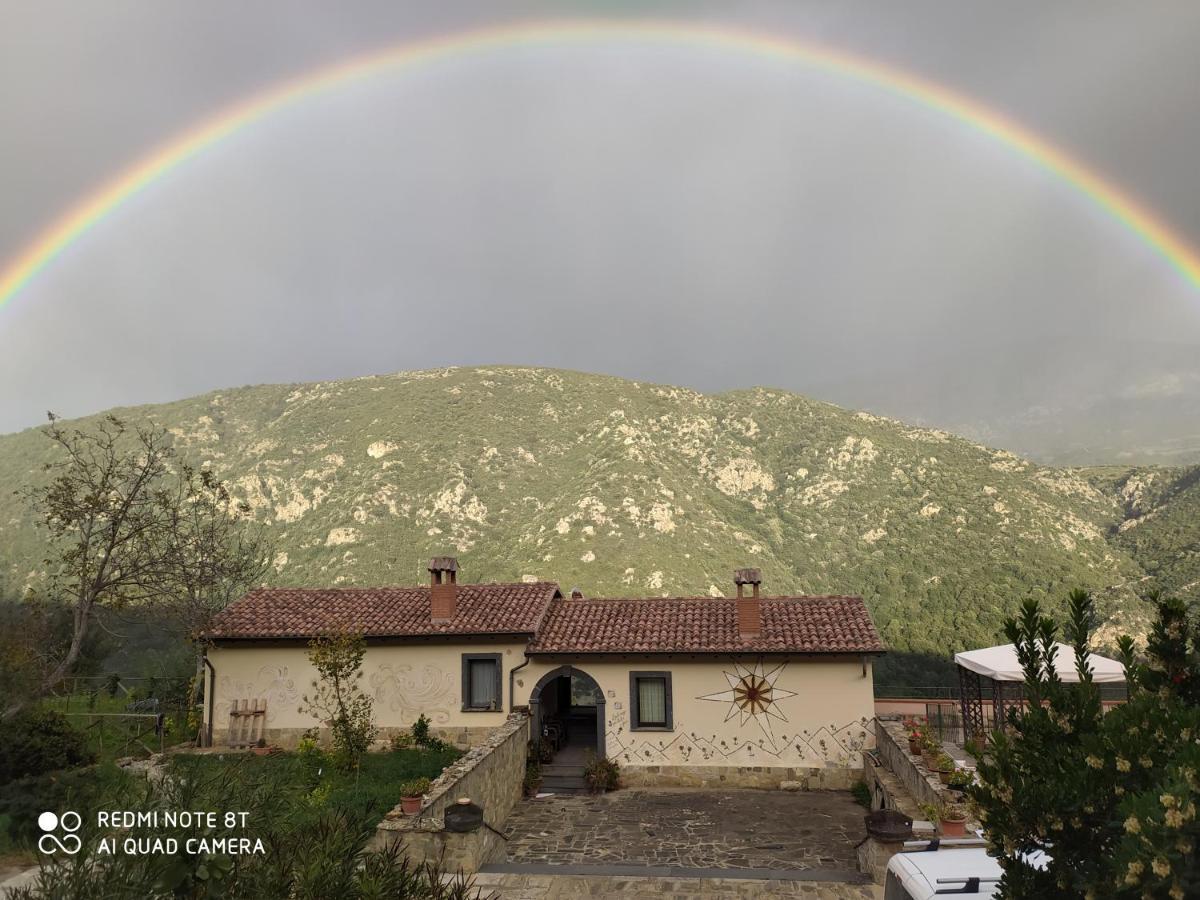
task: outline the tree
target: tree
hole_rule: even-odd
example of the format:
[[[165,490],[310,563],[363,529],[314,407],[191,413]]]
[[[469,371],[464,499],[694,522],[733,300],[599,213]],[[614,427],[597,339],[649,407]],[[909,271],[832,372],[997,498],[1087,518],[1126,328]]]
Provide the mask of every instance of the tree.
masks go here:
[[[208,469],[197,471],[184,464],[172,491],[160,494],[163,524],[157,537],[162,564],[154,593],[166,599],[167,610],[195,644],[195,677],[192,690],[193,700],[203,683],[204,636],[215,615],[264,577],[273,549],[264,529],[249,521],[250,505],[233,501],[225,485]]]
[[[1105,714],[1087,660],[1088,642],[1094,621],[1094,602],[1085,592],[1072,593],[1064,636],[1073,649],[1079,684],[1064,684],[1053,669],[1055,625],[1041,615],[1037,602],[1027,600],[1018,619],[1006,623],[1007,636],[1017,647],[1025,675],[1026,706],[1011,715],[1007,733],[995,734],[979,767],[980,783],[971,789],[992,850],[1004,870],[1000,888],[1002,897],[1123,898],[1181,898],[1200,895],[1200,860],[1195,853],[1200,834],[1197,810],[1200,800],[1200,635],[1181,601],[1152,596],[1157,615],[1142,662],[1135,661],[1134,643],[1127,635],[1118,642],[1129,685],[1129,700]]]
[[[20,600],[0,599],[0,695],[9,703],[27,704],[41,696],[44,682],[67,652],[72,642],[74,617],[70,608],[59,602],[34,593]],[[81,644],[71,674],[98,674],[103,658],[112,651],[111,634],[102,627],[90,629]]]
[[[312,681],[313,695],[304,695],[300,712],[313,715],[330,729],[337,761],[344,769],[356,768],[378,731],[373,722],[373,700],[363,693],[358,683],[363,674],[361,667],[366,648],[362,635],[342,633],[319,636],[309,644],[308,658],[318,673],[319,679]]]
[[[262,547],[259,538],[236,538],[238,513],[221,484],[205,472],[198,476],[184,464],[178,472],[171,468],[179,463],[165,430],[147,425],[131,425],[112,415],[105,416],[91,432],[63,426],[53,413],[45,432],[58,448],[58,457],[44,466],[49,482],[22,492],[48,534],[46,599],[69,610],[68,640],[64,649],[47,660],[42,674],[24,697],[9,698],[0,720],[6,719],[59,684],[78,662],[93,628],[98,609],[136,603],[178,603],[185,618],[192,603],[214,603],[249,585],[244,579],[261,573],[250,558]]]

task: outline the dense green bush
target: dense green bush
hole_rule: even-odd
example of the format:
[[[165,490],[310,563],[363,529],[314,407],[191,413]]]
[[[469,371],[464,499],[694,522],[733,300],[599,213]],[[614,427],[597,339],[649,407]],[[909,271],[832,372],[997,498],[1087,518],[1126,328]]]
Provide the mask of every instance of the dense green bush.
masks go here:
[[[1079,684],[1064,684],[1055,673],[1052,648],[1057,629],[1031,601],[1007,630],[1023,664],[1028,707],[1012,716],[1008,734],[998,733],[987,748],[979,768],[980,783],[967,790],[978,806],[988,839],[1004,870],[999,896],[1008,898],[1053,897],[1077,900],[1100,898],[1183,898],[1200,896],[1200,734],[1200,630],[1181,601],[1153,598],[1158,616],[1149,637],[1145,663],[1135,663],[1133,641],[1122,637],[1120,646],[1129,684],[1129,700],[1105,714],[1086,659],[1095,610],[1084,592],[1074,592],[1064,638],[1073,647]],[[1032,865],[1028,854],[1045,852],[1044,864]]]
[[[61,714],[49,709],[32,707],[7,720],[0,729],[0,785],[23,777],[85,765],[94,761],[94,754],[87,748],[84,735]]]
[[[85,810],[93,808],[101,798],[115,795],[136,785],[135,780],[112,764],[103,765],[23,777],[0,787],[0,817],[6,818],[6,837],[11,845],[31,847],[42,833],[37,826],[38,815],[47,810]]]

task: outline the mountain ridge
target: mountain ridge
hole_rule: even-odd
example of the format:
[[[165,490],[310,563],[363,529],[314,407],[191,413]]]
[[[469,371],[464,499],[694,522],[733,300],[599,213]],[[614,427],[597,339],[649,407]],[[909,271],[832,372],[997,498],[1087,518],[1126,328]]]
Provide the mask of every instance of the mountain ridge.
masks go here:
[[[1143,627],[1144,615],[1136,597],[1155,585],[1195,592],[1200,468],[1051,468],[951,434],[769,388],[740,389],[719,394],[558,369],[484,366],[404,372],[336,381],[231,388],[173,402],[111,411],[130,419],[148,418],[165,427],[189,462],[211,465],[279,542],[268,583],[279,585],[400,584],[423,581],[426,557],[448,551],[459,556],[466,580],[550,579],[593,595],[729,594],[731,570],[747,564],[763,569],[765,591],[863,595],[887,644],[900,651],[937,653],[998,640],[1002,621],[1029,595],[1058,611],[1070,587],[1095,590],[1110,633]],[[40,581],[42,552],[29,515],[10,490],[0,497],[0,570],[17,591]],[[0,437],[0,481],[15,488],[32,482],[51,451],[50,442],[33,429]]]

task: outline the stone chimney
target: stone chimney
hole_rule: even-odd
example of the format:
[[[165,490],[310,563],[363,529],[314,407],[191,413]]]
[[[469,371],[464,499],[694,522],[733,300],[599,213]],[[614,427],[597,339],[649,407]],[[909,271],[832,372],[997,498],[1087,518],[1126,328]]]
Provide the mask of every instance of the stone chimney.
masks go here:
[[[570,599],[575,600],[584,600],[584,595],[581,589],[577,587],[573,587],[570,592]]]
[[[430,586],[431,616],[433,621],[443,621],[453,618],[456,612],[457,589],[456,576],[458,566],[456,557],[434,557],[428,566],[431,578]]]
[[[762,628],[762,605],[760,596],[761,574],[758,568],[735,569],[734,580],[737,590],[737,599],[736,603],[739,635],[742,640],[760,636]],[[752,591],[751,596],[746,596],[745,589],[747,585],[751,585]]]

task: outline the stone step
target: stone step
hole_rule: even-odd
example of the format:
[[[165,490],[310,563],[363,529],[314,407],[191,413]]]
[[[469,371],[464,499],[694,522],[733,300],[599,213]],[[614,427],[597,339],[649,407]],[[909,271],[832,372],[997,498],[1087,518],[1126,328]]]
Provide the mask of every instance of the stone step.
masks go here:
[[[543,776],[540,788],[543,791],[560,793],[565,792],[587,792],[587,785],[582,777],[561,776]]]
[[[557,764],[546,764],[541,767],[542,776],[561,776],[582,778],[584,773],[584,766]]]

